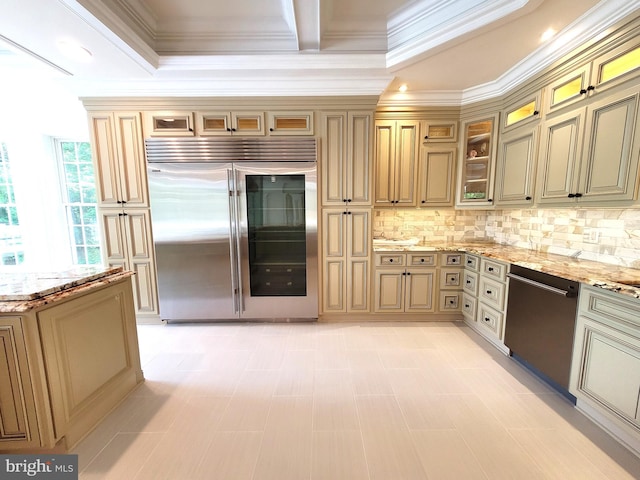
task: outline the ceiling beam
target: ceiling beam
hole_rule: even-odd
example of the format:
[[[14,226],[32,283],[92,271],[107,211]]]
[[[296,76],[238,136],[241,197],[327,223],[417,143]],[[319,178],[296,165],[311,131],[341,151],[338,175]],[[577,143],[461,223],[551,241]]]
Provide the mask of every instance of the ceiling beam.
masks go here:
[[[320,9],[319,0],[282,0],[283,12],[287,23],[296,35],[299,51],[320,51],[320,24],[319,17]]]

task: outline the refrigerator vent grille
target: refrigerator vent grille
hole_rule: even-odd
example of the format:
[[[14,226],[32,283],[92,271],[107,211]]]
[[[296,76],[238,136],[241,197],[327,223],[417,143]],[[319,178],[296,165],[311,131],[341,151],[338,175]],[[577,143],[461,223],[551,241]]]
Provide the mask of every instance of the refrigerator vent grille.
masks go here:
[[[175,162],[197,162],[280,161],[313,162],[317,161],[316,138],[261,139],[249,138],[219,138],[199,137],[197,138],[153,138],[144,140],[148,163]]]

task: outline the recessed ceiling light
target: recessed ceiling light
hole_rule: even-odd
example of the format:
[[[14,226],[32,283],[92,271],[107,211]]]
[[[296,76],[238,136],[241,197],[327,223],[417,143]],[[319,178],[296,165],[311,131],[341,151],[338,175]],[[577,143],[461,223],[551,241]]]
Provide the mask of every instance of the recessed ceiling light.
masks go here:
[[[61,40],[57,42],[58,48],[68,57],[75,60],[80,61],[89,61],[92,57],[92,53],[87,49],[76,42],[68,40]]]
[[[541,35],[541,41],[544,42],[550,39],[557,33],[556,30],[550,27]]]
[[[406,84],[402,84],[402,86],[401,84],[398,90],[401,92],[406,92],[408,87],[407,86]]]

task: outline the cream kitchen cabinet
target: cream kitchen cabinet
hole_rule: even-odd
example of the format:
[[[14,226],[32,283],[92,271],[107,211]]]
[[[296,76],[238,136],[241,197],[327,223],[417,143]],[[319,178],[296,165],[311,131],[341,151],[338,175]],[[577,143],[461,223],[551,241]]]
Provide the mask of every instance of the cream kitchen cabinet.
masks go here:
[[[35,409],[35,402],[28,365],[22,321],[22,316],[8,316],[0,318],[0,384],[4,386],[0,392],[0,452],[9,444],[14,448],[32,448],[40,446],[37,415]]]
[[[513,206],[530,206],[534,203],[536,162],[538,153],[539,125],[526,125],[501,136],[499,144],[496,171],[496,183],[494,203],[498,206],[506,205]]]
[[[463,255],[459,253],[444,253],[440,255],[442,265],[439,269],[438,302],[438,311],[442,313],[457,313],[461,312],[462,298],[463,294],[462,289],[464,275],[463,260]]]
[[[499,114],[496,113],[467,121],[463,123],[463,140],[458,167],[458,178],[456,206],[461,208],[470,207],[485,208],[493,204],[493,197],[495,174],[496,148],[496,130]]]
[[[195,136],[194,121],[194,116],[192,111],[152,111],[143,113],[144,129],[145,137],[151,137],[168,136],[172,137],[179,136]]]
[[[127,270],[135,272],[133,279],[136,311],[139,317],[158,315],[157,289],[154,248],[152,241],[150,211],[144,208],[136,209],[128,208],[123,210],[109,209],[102,209],[100,213],[102,220],[102,228],[104,239],[106,263],[112,266],[120,266]]]
[[[130,277],[119,276],[108,281],[98,280],[95,286],[84,284],[74,292],[53,293],[46,300],[37,299],[18,316],[4,313],[0,314],[0,450],[5,452],[55,448],[59,452],[71,448],[83,438],[131,392],[143,379],[139,355]]]
[[[140,320],[157,321],[158,317],[157,287],[155,261],[151,230],[143,136],[139,112],[90,112],[90,121],[91,141],[95,167],[99,210],[102,221],[101,231],[104,249],[103,256],[106,264],[120,266],[137,272],[133,279],[134,298],[137,314]]]
[[[420,121],[378,120],[375,125],[375,166],[374,189],[374,206],[399,206],[403,207],[416,205],[417,167],[420,144],[419,129]]]
[[[417,206],[452,206],[454,202],[455,179],[456,165],[456,147],[443,144],[440,147],[436,146],[421,147],[418,169],[418,177]]]
[[[365,313],[370,311],[370,285],[369,278],[371,274],[371,208],[325,208],[322,212],[322,265],[322,309],[324,313],[352,313],[356,312]]]
[[[280,135],[314,135],[314,111],[271,111],[267,112],[268,120],[268,126],[269,134],[273,136]]]
[[[458,122],[450,120],[425,120],[421,122],[420,128],[423,144],[428,145],[435,143],[457,143],[457,132]]]
[[[465,254],[465,266],[462,279],[462,287],[463,291],[461,309],[465,323],[475,330],[507,355],[508,349],[503,342],[506,319],[507,291],[507,273],[510,265],[497,260],[471,254]]]
[[[633,201],[636,196],[639,150],[633,136],[640,119],[638,104],[640,96],[639,90],[635,87],[599,97],[587,105],[547,119],[543,125],[541,142],[537,202],[541,204],[568,204],[594,202],[600,203],[620,201]]]
[[[640,41],[637,37],[608,51],[597,57],[591,62],[580,66],[550,83],[545,89],[546,112],[555,112],[589,99],[636,77],[640,74]]]
[[[638,453],[640,453],[640,320],[638,315],[640,300],[587,285],[581,284],[571,373],[570,392],[577,397],[577,407],[593,418]]]
[[[197,134],[200,136],[228,136],[232,135],[251,136],[265,136],[264,112],[252,111],[238,111],[234,112],[224,111],[198,111],[196,114]]]
[[[475,328],[477,314],[477,302],[479,278],[480,257],[468,253],[464,255],[464,269],[462,275],[462,291],[463,289],[461,309],[463,315],[464,321]]]
[[[143,136],[139,112],[91,112],[89,118],[92,152],[95,167],[98,202],[100,208],[129,206],[138,207],[149,207],[146,173]]]
[[[352,111],[348,112],[324,112],[321,117],[323,144],[321,162],[322,206],[370,206],[372,202],[372,189],[371,168],[373,152],[373,112],[367,111]]]
[[[375,254],[375,313],[397,313],[401,312],[410,313],[427,313],[436,311],[437,268],[438,257],[436,253],[397,253],[388,252]]]

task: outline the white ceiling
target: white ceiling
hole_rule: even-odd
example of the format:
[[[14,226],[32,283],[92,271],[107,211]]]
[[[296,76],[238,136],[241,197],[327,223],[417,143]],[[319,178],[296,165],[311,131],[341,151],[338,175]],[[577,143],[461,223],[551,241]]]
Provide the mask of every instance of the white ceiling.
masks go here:
[[[381,103],[429,104],[464,104],[503,93],[574,48],[603,34],[613,25],[640,12],[640,2],[620,0],[199,0],[4,0],[0,20],[0,39],[20,55],[0,54],[0,68],[23,63],[24,55],[48,66],[41,77],[62,84],[78,96],[147,96],[381,95]],[[64,57],[56,45],[60,39],[75,39],[93,53],[90,61],[80,62]],[[541,44],[539,35],[550,26],[560,32],[553,40]],[[398,85],[405,82],[410,89],[404,94],[396,94]]]

